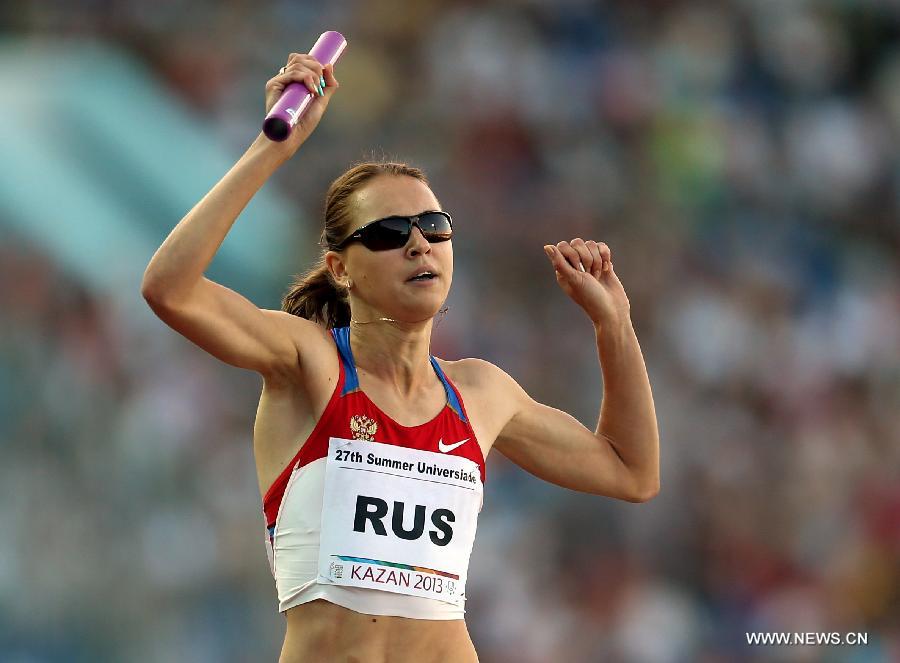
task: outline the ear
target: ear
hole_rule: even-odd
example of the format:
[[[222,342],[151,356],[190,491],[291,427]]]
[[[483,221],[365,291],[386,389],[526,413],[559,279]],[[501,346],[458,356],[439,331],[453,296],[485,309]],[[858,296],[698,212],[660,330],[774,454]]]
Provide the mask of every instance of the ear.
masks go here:
[[[350,276],[349,276],[343,256],[337,252],[330,250],[325,253],[324,259],[325,263],[335,282],[346,288],[349,287]]]

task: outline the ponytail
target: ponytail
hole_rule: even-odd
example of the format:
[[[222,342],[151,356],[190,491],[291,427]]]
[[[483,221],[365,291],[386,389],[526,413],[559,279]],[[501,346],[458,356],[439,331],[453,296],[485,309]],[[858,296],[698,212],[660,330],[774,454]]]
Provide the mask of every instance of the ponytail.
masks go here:
[[[320,258],[316,265],[300,276],[295,276],[293,282],[282,300],[282,310],[307,319],[324,324],[328,329],[350,325],[350,308],[347,298],[347,290],[337,285],[332,278],[323,257]]]

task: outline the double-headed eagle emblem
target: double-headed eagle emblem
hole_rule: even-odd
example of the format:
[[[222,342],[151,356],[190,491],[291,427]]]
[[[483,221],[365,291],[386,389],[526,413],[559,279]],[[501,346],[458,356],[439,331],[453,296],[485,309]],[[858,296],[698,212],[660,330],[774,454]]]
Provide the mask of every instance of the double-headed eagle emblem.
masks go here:
[[[378,426],[376,421],[364,415],[354,415],[350,420],[350,428],[354,439],[358,440],[373,441]]]

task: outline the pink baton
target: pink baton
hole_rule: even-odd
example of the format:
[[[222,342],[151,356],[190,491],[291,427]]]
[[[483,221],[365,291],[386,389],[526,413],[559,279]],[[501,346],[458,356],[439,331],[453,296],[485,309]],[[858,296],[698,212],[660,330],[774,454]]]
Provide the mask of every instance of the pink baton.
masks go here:
[[[308,108],[313,98],[313,94],[304,84],[293,82],[286,86],[281,96],[267,115],[263,123],[263,132],[271,141],[284,141]],[[323,65],[335,63],[341,55],[347,44],[343,36],[335,31],[328,31],[321,34],[309,53]]]

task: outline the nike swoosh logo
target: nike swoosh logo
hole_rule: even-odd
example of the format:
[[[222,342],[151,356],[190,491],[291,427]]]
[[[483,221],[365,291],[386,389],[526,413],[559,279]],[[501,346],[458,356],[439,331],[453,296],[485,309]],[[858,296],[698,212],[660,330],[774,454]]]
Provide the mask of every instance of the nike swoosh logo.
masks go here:
[[[448,445],[444,445],[442,438],[439,441],[438,446],[441,453],[447,453],[459,447],[465,443],[472,438],[467,438],[461,441]]]

